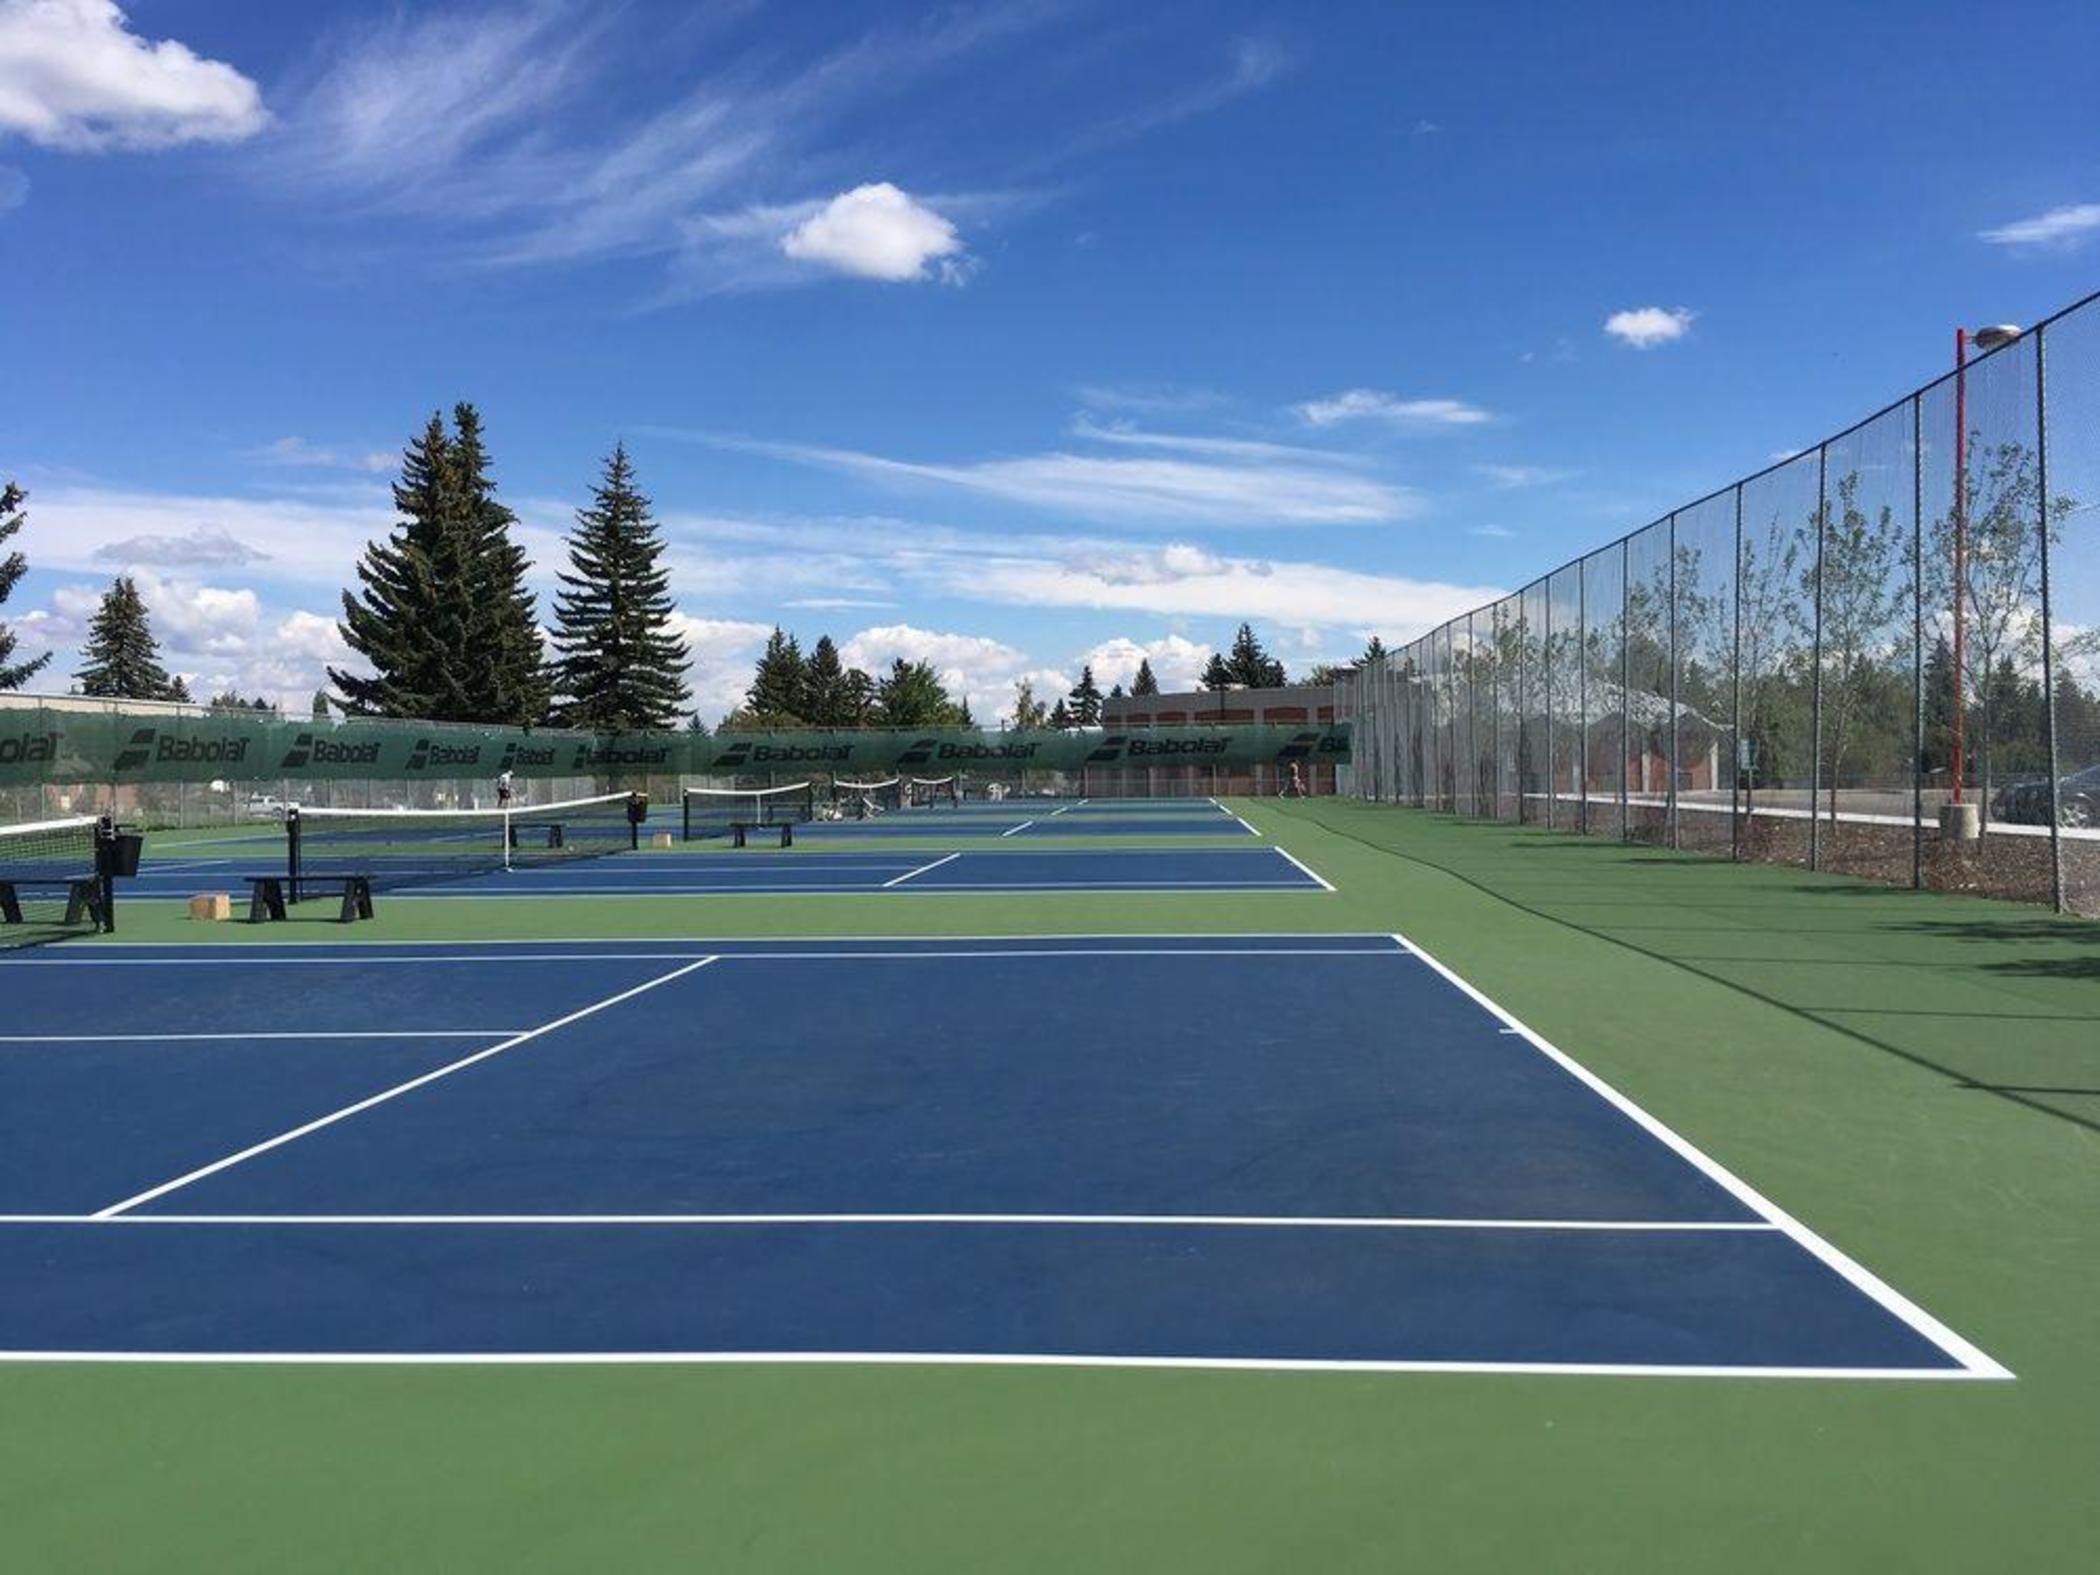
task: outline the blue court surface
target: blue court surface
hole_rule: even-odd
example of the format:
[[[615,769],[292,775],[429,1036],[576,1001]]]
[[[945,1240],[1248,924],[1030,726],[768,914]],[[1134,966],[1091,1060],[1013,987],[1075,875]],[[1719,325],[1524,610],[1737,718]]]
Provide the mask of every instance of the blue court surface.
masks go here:
[[[578,942],[59,948],[0,960],[0,1355],[64,1359],[1000,1361],[1963,1378],[2004,1370],[1397,936],[1345,936]]]
[[[1047,837],[1259,836],[1253,827],[1238,817],[1220,810],[1188,810],[1177,813],[1112,814],[1108,813],[1034,814],[993,806],[970,806],[960,810],[902,810],[860,820],[814,821],[798,828],[798,833],[826,837],[863,837],[1016,838],[1032,840]]]
[[[681,851],[629,853],[527,869],[485,872],[383,894],[384,900],[456,897],[753,895],[878,893],[888,895],[1087,892],[1126,893],[1326,891],[1332,888],[1306,865],[1277,847],[1084,850],[973,849],[946,853],[748,849],[733,851],[694,844]],[[282,846],[270,857],[167,858],[149,863],[121,888],[125,899],[173,898],[282,868]],[[378,856],[370,863],[383,877],[388,860]]]

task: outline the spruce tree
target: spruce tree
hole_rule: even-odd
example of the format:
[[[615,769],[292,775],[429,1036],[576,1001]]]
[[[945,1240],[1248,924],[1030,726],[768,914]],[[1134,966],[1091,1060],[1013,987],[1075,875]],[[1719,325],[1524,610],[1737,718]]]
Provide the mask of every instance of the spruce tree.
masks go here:
[[[606,731],[670,728],[689,698],[687,649],[673,628],[675,609],[662,559],[664,545],[646,497],[639,493],[624,445],[615,445],[589,507],[577,512],[577,531],[568,542],[571,570],[558,575],[564,589],[557,595],[555,643],[562,703],[557,714],[564,725]]]
[[[1353,666],[1360,668],[1370,666],[1386,656],[1386,649],[1379,635],[1373,633],[1368,639],[1365,650]]]
[[[362,590],[343,593],[342,637],[373,671],[369,677],[330,667],[329,678],[349,714],[467,720],[467,694],[459,679],[468,659],[461,619],[465,603],[460,568],[463,504],[455,456],[440,415],[433,413],[421,435],[405,451],[400,479],[393,486],[394,504],[401,518],[385,542],[370,542],[356,569]]]
[[[1073,724],[1065,700],[1060,698],[1053,707],[1046,723],[1052,729],[1062,731],[1070,728]]]
[[[10,662],[19,638],[4,624],[0,622],[0,691],[17,689],[53,659],[51,651],[21,662]],[[0,547],[20,530],[25,520],[23,506],[26,495],[18,485],[10,481],[0,486]],[[27,570],[25,555],[18,549],[0,556],[0,604],[4,604]]]
[[[1102,694],[1098,687],[1090,664],[1084,664],[1079,682],[1068,695],[1069,709],[1074,725],[1082,727],[1091,727],[1099,724],[1102,710]]]
[[[1230,688],[1237,681],[1223,654],[1214,652],[1203,671],[1200,682],[1204,690],[1219,691]]]
[[[157,643],[152,635],[148,615],[134,581],[127,576],[117,578],[93,615],[81,653],[85,664],[76,674],[82,695],[147,700],[188,699],[187,689],[161,666]]]
[[[1142,657],[1131,687],[1131,694],[1136,697],[1155,696],[1160,692],[1157,680],[1149,664],[1149,658]]]
[[[806,666],[796,639],[775,626],[757,663],[743,709],[749,722],[762,726],[794,726],[804,721],[807,684]]]
[[[480,720],[530,726],[547,719],[551,678],[539,635],[536,602],[525,581],[528,563],[524,550],[511,537],[517,516],[495,498],[479,413],[471,403],[461,402],[454,407],[454,452],[464,508],[463,525],[470,537],[471,605],[477,622],[470,679],[473,706]],[[638,497],[646,524],[647,500]],[[615,460],[624,463],[624,450],[617,450]],[[681,646],[679,672],[684,672]]]
[[[934,727],[959,725],[963,712],[952,700],[929,662],[910,662],[897,657],[888,675],[879,683],[875,702],[883,725],[895,727]]]
[[[836,646],[829,635],[819,637],[805,664],[805,720],[813,726],[828,728],[852,726],[846,672]]]
[[[1270,688],[1283,686],[1286,680],[1283,664],[1270,658],[1248,623],[1243,623],[1236,633],[1226,665],[1232,681],[1250,688]]]
[[[857,667],[847,670],[844,682],[842,714],[845,719],[844,725],[857,728],[872,725],[875,712],[877,686],[871,675]]]
[[[1119,681],[1112,686],[1108,695],[1109,699],[1121,700],[1127,698],[1123,685]]]

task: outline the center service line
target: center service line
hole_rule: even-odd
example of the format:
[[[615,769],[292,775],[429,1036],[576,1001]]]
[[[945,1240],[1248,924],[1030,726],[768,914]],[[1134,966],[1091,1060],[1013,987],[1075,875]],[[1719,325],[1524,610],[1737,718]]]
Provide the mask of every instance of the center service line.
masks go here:
[[[1013,836],[1036,824],[1035,820],[1031,819],[1020,823],[999,834],[1001,838]]]
[[[719,961],[719,955],[709,955],[484,1049],[153,1187],[96,1212],[93,1219],[111,1218],[259,1155],[282,1146],[604,1010]]]

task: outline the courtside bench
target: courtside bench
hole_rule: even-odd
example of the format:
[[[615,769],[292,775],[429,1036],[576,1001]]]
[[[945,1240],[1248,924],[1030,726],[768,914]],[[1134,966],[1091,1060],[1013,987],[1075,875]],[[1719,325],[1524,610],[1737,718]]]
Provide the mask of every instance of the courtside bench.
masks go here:
[[[25,922],[19,892],[25,888],[51,888],[64,887],[67,891],[67,905],[64,923],[67,927],[78,927],[86,920],[91,920],[98,931],[110,929],[102,898],[102,883],[99,877],[70,878],[64,877],[0,877],[0,923],[19,926]]]
[[[730,827],[733,848],[745,848],[748,844],[749,834],[754,831],[768,831],[777,830],[779,834],[778,846],[782,848],[793,847],[793,822],[781,822],[776,826],[761,822],[732,822]]]
[[[340,889],[341,905],[338,921],[344,923],[373,918],[374,912],[369,875],[361,874],[302,875],[298,884],[303,895],[317,888]],[[285,875],[258,875],[242,877],[251,886],[250,923],[285,921],[288,917],[285,888],[289,882]]]

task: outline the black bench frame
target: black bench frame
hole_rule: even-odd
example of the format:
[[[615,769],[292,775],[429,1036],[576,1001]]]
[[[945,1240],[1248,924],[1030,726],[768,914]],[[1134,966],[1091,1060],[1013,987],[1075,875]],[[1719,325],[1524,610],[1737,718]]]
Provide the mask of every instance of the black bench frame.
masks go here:
[[[781,822],[776,826],[766,823],[731,822],[732,845],[735,849],[748,847],[748,837],[751,832],[777,829],[779,833],[778,847],[788,848],[793,846],[793,822]]]
[[[68,928],[82,927],[84,919],[91,919],[98,933],[112,929],[104,896],[103,877],[53,877],[0,878],[0,924],[19,925],[26,923],[20,902],[19,888],[65,886],[68,894],[64,925]]]
[[[349,923],[374,917],[370,877],[363,874],[308,874],[299,878],[301,892],[316,886],[341,887],[341,904],[338,922]],[[285,874],[241,876],[252,887],[248,919],[252,923],[286,921],[288,916],[285,892],[289,879]]]

